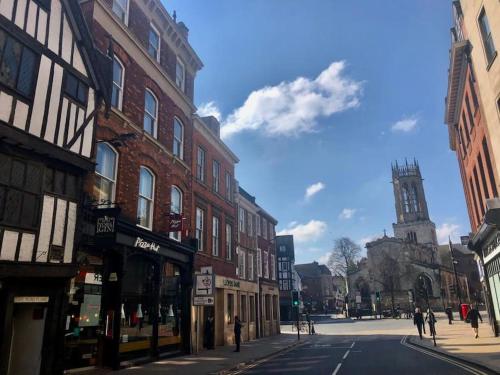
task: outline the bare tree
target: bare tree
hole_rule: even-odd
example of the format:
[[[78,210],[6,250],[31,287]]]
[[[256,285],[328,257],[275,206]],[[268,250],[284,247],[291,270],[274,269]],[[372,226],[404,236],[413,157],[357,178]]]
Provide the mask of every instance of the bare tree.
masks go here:
[[[361,250],[360,246],[347,237],[341,237],[334,240],[334,246],[327,262],[327,266],[332,270],[334,274],[339,274],[347,278],[348,274],[355,270],[356,270],[356,263],[360,257]]]

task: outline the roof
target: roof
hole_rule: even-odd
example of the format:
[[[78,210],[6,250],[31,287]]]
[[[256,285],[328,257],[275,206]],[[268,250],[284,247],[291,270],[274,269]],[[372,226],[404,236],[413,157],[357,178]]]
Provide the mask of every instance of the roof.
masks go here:
[[[301,278],[306,277],[319,277],[324,275],[328,275],[331,276],[331,272],[326,265],[321,265],[317,263],[319,262],[311,262],[313,263],[303,264],[297,264],[296,263],[295,268],[297,272]]]

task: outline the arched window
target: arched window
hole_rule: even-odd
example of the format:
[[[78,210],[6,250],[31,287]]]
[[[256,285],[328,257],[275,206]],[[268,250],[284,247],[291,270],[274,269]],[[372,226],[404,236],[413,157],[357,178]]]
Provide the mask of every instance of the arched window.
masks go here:
[[[403,207],[404,212],[407,213],[408,213],[410,208],[409,197],[409,193],[407,184],[403,184],[402,189]]]
[[[418,193],[416,185],[413,182],[412,187],[412,191],[411,198],[412,198],[411,202],[412,206],[412,210],[415,212],[420,212],[419,201],[418,197]]]
[[[124,66],[118,58],[114,57],[113,62],[113,78],[112,95],[111,102],[112,106],[122,111],[123,92],[124,84],[124,73],[125,71]]]
[[[180,159],[183,159],[183,148],[184,128],[182,122],[177,118],[175,116],[173,126],[173,154]]]
[[[141,167],[140,170],[139,195],[138,202],[138,211],[137,215],[138,221],[138,225],[148,229],[152,229],[152,223],[154,204],[154,175],[149,169],[145,167]]]
[[[97,200],[99,204],[106,205],[113,203],[115,199],[116,177],[118,155],[112,146],[107,143],[97,143],[97,151],[96,160],[97,158],[96,173],[94,187],[94,196]]]
[[[181,214],[182,212],[182,192],[178,187],[174,186],[172,186],[171,191],[171,207],[170,212],[176,214]],[[170,238],[179,241],[181,240],[181,233],[180,231],[178,232],[170,232]]]
[[[151,135],[156,138],[157,134],[158,105],[158,101],[154,95],[150,90],[146,89],[145,94],[144,120],[144,130]]]

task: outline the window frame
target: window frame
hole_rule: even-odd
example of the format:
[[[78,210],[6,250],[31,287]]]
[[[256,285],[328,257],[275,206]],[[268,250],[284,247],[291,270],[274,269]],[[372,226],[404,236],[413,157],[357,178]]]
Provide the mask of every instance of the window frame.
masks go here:
[[[232,202],[232,176],[227,170],[225,173],[226,192],[226,199],[230,202]]]
[[[121,68],[121,86],[116,85],[114,79],[112,81],[113,89],[115,86],[119,88],[119,93],[117,106],[111,105],[115,108],[121,111],[122,111],[123,107],[123,97],[125,78],[124,80],[125,74],[125,67],[124,65],[119,58],[115,55],[113,58],[113,63],[116,61]],[[113,91],[112,89],[112,93],[111,100],[113,97]],[[114,70],[113,72],[113,77],[114,75]]]
[[[247,268],[248,272],[247,273],[249,282],[254,280],[254,258],[254,254],[250,252],[248,254],[248,266]]]
[[[196,208],[195,219],[195,237],[198,241],[197,250],[199,251],[203,251],[204,240],[205,214],[205,210],[197,206]],[[197,227],[199,223],[201,223],[201,227]],[[199,222],[198,218],[202,218]],[[197,214],[201,213],[200,216]]]
[[[172,151],[173,155],[182,160],[184,159],[184,125],[182,121],[176,116],[175,115],[173,122],[173,142]],[[177,124],[180,128],[181,132],[181,139],[176,138],[176,126]],[[176,143],[177,145],[179,150],[178,155],[175,150]]]
[[[170,209],[170,213],[181,215],[182,215],[183,207],[183,191],[176,185],[172,185],[171,188],[171,196]],[[175,192],[176,190],[179,194],[179,212],[177,212],[173,211],[172,207],[173,203],[173,199],[172,199],[174,190]],[[181,230],[176,232],[169,232],[169,238],[176,241],[181,242],[182,236]]]
[[[206,159],[206,152],[204,148],[200,146],[197,147],[196,168],[196,176],[199,182],[205,182],[206,176],[205,177]],[[202,164],[198,163],[200,162],[200,155],[202,155]]]
[[[232,261],[232,241],[233,235],[232,230],[232,226],[230,223],[226,223],[225,226],[225,231],[226,251],[226,260]]]
[[[238,219],[238,228],[240,233],[246,233],[245,223],[246,211],[243,207],[240,206],[239,208]]]
[[[214,192],[219,193],[220,189],[220,164],[218,161],[214,159],[212,163],[212,188]],[[217,168],[217,172],[216,174],[216,170]]]
[[[149,133],[145,128],[145,122],[143,118],[143,128],[144,132],[145,132],[154,138],[157,139],[158,118],[159,112],[159,101],[153,91],[148,88],[145,89],[144,100],[144,117],[146,117],[146,114],[152,117],[154,121],[153,122],[153,134]],[[148,93],[151,95],[154,100],[156,104],[155,109],[155,113],[156,111],[154,118],[153,115],[147,110],[146,103],[146,96]]]
[[[119,18],[121,22],[122,22],[127,26],[128,26],[129,18],[129,12],[130,4],[130,0],[125,0],[126,2],[126,9],[123,9],[122,7],[117,0],[113,0],[112,3],[112,11],[115,16]],[[124,19],[123,19],[115,12],[114,8],[115,4],[122,10],[124,11]]]
[[[160,63],[161,47],[161,33],[160,33],[158,28],[152,23],[150,23],[150,26],[148,36],[148,55],[159,63]],[[151,31],[153,31],[158,37],[158,45],[156,51],[156,56],[153,56],[150,51],[151,44],[151,40],[150,35],[151,37]]]
[[[96,149],[96,162],[98,159],[97,154],[99,151],[99,147],[102,145],[107,147],[114,153],[115,157],[114,173],[113,180],[111,180],[107,177],[98,172],[96,163],[95,174],[99,176],[99,178],[102,178],[111,182],[112,186],[112,191],[110,195],[111,196],[110,203],[111,205],[114,201],[115,203],[116,195],[116,189],[118,169],[119,155],[118,151],[109,143],[107,142],[98,142]]]
[[[175,82],[177,87],[183,92],[185,92],[186,71],[186,67],[183,61],[177,56],[176,61],[176,67]],[[178,78],[177,69],[179,66],[182,67],[182,74],[183,72],[182,78],[182,82],[178,83]]]
[[[257,265],[257,275],[258,277],[262,277],[263,274],[262,269],[262,249],[258,248],[257,249],[257,261],[256,259]]]
[[[153,226],[154,208],[155,184],[156,176],[150,168],[141,165],[140,168],[139,180],[138,203],[137,212],[139,209],[139,205],[140,197],[148,201],[149,201],[150,206],[148,222],[149,220],[149,226],[144,226],[138,223],[137,226],[148,230],[152,230]],[[150,174],[152,178],[151,198],[149,198],[142,196],[140,191],[141,181],[141,173],[143,169]]]
[[[62,95],[67,97],[72,101],[86,109],[88,102],[88,96],[90,88],[88,84],[74,74],[65,69],[62,87],[61,92],[62,90]],[[75,95],[67,90],[67,85],[69,77],[70,77],[76,80],[77,86],[76,91],[76,95]],[[80,86],[83,86],[85,93],[85,100],[80,99],[79,96]],[[36,88],[36,81],[35,83],[35,90]]]
[[[240,279],[246,279],[247,276],[246,271],[246,251],[239,248],[238,253],[238,267],[239,271],[238,274]]]
[[[212,255],[218,257],[220,253],[220,219],[216,216],[212,216]]]
[[[487,15],[484,6],[480,9],[477,21],[480,33],[482,43],[483,51],[485,55],[486,63],[486,68],[488,71],[495,59],[498,53],[495,45],[493,40],[493,36],[488,16]],[[488,40],[491,44],[490,47],[494,47],[490,54],[488,46],[489,45]],[[487,26],[488,30],[484,30],[483,26],[486,26]],[[482,22],[484,18],[486,21],[486,25]],[[488,35],[484,34],[489,31]]]

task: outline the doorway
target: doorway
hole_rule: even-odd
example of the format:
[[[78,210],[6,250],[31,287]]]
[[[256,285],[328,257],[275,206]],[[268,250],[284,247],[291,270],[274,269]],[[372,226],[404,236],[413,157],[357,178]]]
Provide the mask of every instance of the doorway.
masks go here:
[[[16,375],[20,374],[27,375],[38,375],[40,370],[42,351],[46,314],[47,307],[39,304],[25,303],[15,303],[14,307],[12,325],[12,337],[9,362],[8,375]]]

